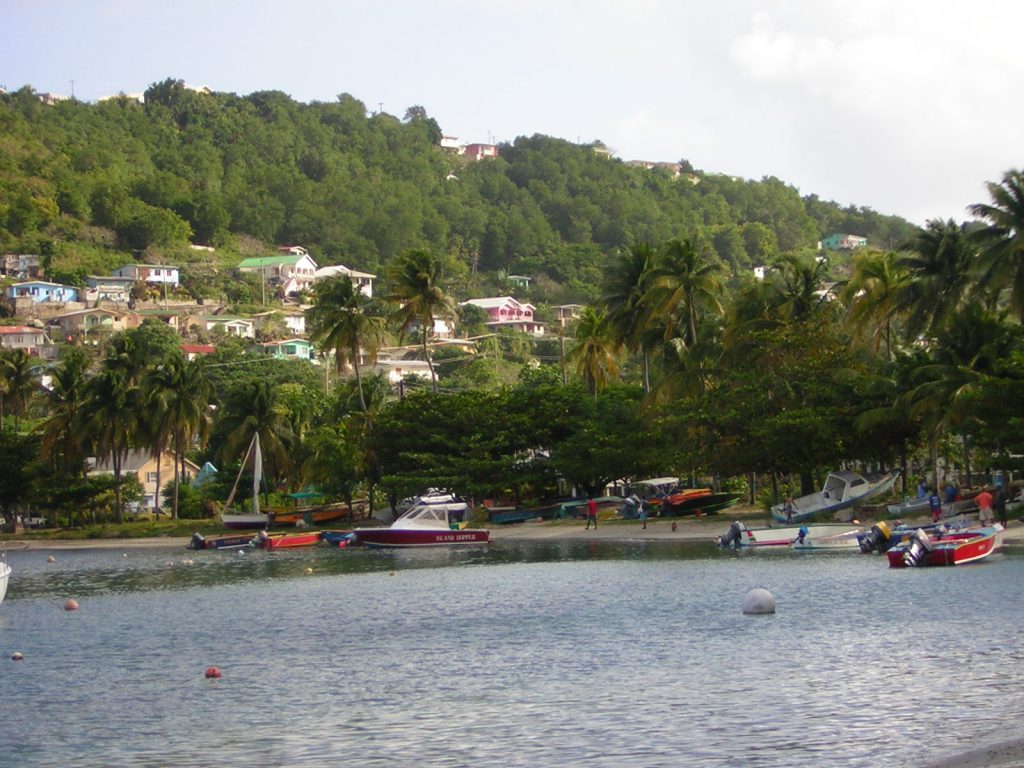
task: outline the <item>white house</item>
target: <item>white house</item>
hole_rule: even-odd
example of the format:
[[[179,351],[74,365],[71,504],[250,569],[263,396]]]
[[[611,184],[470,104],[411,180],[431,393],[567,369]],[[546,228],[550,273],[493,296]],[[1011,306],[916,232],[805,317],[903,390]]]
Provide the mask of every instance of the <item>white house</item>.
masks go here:
[[[363,294],[368,297],[372,297],[373,293],[373,281],[376,275],[355,270],[342,265],[334,265],[320,268],[315,271],[315,280],[318,281],[331,277],[341,275],[348,276],[356,288]]]
[[[7,349],[23,349],[31,355],[40,356],[42,347],[48,346],[50,342],[45,332],[40,329],[23,326],[0,326],[0,348]]]
[[[253,257],[244,259],[237,267],[241,272],[260,273],[267,284],[280,287],[285,295],[297,293],[308,288],[313,284],[318,265],[302,246],[280,246],[277,255],[264,257]]]
[[[137,282],[144,282],[149,284],[179,286],[179,268],[175,266],[165,265],[139,264],[128,264],[113,271],[113,275],[119,277],[127,277]]]

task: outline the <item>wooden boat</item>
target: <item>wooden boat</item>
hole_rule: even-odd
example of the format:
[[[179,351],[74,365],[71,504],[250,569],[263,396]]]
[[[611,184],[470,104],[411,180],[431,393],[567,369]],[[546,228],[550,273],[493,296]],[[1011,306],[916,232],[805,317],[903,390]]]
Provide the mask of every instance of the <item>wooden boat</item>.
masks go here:
[[[272,532],[261,531],[251,540],[254,547],[270,550],[299,547],[311,546],[321,541],[321,531]]]
[[[9,578],[12,570],[5,560],[0,560],[0,603],[1,605],[6,594]]]
[[[187,547],[194,550],[211,549],[235,549],[249,546],[254,536],[252,531],[244,533],[237,533],[212,536],[204,536],[198,532],[194,533]]]
[[[411,548],[445,546],[484,545],[489,542],[489,530],[464,528],[463,520],[469,505],[453,496],[449,500],[426,499],[414,504],[388,527],[374,528],[357,528],[352,531],[354,543],[374,547],[394,547]]]
[[[662,506],[660,516],[679,516],[693,514],[699,516],[705,514],[715,514],[736,504],[741,498],[741,494],[731,493],[713,493],[708,489],[696,489],[677,502],[675,493],[667,498],[668,504]]]
[[[231,529],[265,529],[269,524],[269,516],[265,513],[261,513],[259,503],[259,494],[261,483],[263,466],[258,431],[253,437],[239,470],[238,474],[221,515],[222,522],[225,527]],[[252,509],[251,513],[231,513],[227,512],[231,507],[243,471],[251,454],[253,458],[253,480]]]
[[[830,513],[854,506],[872,497],[889,491],[900,473],[892,472],[872,480],[852,471],[838,471],[829,474],[821,491],[795,499],[792,514],[788,515],[781,504],[772,507],[772,518],[781,523],[789,524],[807,521],[814,515],[820,513]]]
[[[349,515],[350,510],[346,504],[340,503],[307,508],[300,508],[284,511],[271,511],[270,516],[272,525],[294,525],[300,521],[316,525],[341,519]]]
[[[853,546],[858,547],[856,533],[863,533],[863,528],[849,524],[809,524],[801,526],[784,526],[748,528],[745,524],[735,520],[731,525],[729,531],[717,540],[720,546],[742,548],[748,547],[759,548],[788,548],[800,537],[801,531],[805,531],[803,538],[813,540],[835,539],[854,533]]]
[[[327,530],[321,532],[321,540],[331,546],[346,548],[352,542],[354,535],[352,530]]]
[[[948,566],[977,562],[986,558],[1001,548],[1003,539],[1003,527],[997,523],[989,527],[970,529],[944,533],[915,530],[906,541],[888,550],[887,555],[890,568]]]

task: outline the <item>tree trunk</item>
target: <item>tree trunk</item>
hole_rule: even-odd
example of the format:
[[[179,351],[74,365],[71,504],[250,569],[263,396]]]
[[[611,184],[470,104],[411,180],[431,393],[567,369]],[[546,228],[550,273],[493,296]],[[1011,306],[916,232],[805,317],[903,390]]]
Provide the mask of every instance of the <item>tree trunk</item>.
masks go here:
[[[123,512],[121,492],[121,458],[118,450],[114,449],[112,459],[112,464],[114,472],[115,488],[115,515],[118,523],[123,523]]]
[[[364,395],[361,378],[361,374],[359,364],[359,345],[355,343],[353,351],[353,367],[356,380],[359,399],[362,410],[364,414],[368,412],[368,410]]]
[[[159,520],[160,511],[161,507],[160,504],[162,485],[162,458],[163,450],[162,445],[157,455],[157,475],[156,490],[154,502],[154,507],[155,517]]]
[[[432,391],[436,394],[438,390],[437,385],[437,380],[431,356],[429,352],[428,343],[428,333],[426,325],[424,323],[422,343],[425,358],[427,362],[431,377],[432,385]]]
[[[642,384],[644,393],[646,394],[650,392],[650,382],[649,359],[646,349],[641,352],[642,368],[642,375],[643,379]]]
[[[178,458],[181,451],[181,444],[180,433],[176,430],[174,440],[174,476],[173,485],[174,489],[172,507],[172,519],[177,520],[179,515],[179,489],[180,479]]]

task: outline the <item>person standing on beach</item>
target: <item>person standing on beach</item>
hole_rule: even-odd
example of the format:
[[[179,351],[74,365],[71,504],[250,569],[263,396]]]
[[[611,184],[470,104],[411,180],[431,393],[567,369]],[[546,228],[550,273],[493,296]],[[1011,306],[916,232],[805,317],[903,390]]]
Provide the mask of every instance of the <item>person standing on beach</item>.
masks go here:
[[[640,499],[638,503],[639,507],[639,518],[642,524],[642,528],[645,529],[647,528],[647,524],[648,514],[646,504],[644,499]]]
[[[787,523],[792,523],[792,517],[795,507],[795,503],[791,494],[788,494],[783,506],[783,510],[786,516]]]
[[[979,521],[984,525],[988,525],[992,523],[993,519],[993,509],[992,511],[993,496],[986,488],[974,498],[979,510]]]
[[[1005,490],[1004,482],[1000,480],[997,485],[997,490],[993,504],[994,510],[1003,528],[1007,528],[1007,494]]]
[[[587,522],[586,529],[589,530],[592,521],[595,531],[597,527],[597,506],[596,502],[592,497],[588,497],[587,506]]]
[[[942,515],[942,502],[936,489],[929,497],[929,506],[933,523],[937,523]]]

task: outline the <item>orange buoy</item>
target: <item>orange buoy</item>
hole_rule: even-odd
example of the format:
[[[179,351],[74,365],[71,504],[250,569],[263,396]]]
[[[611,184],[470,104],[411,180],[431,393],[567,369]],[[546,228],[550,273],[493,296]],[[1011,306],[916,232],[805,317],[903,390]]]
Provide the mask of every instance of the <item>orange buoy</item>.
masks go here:
[[[222,677],[222,674],[219,668],[215,666],[211,666],[206,669],[205,674],[206,679],[218,679]]]
[[[74,599],[67,599],[64,604],[64,611],[74,611],[79,609],[79,603]]]

